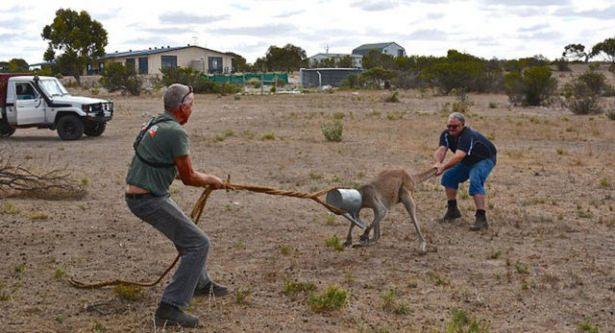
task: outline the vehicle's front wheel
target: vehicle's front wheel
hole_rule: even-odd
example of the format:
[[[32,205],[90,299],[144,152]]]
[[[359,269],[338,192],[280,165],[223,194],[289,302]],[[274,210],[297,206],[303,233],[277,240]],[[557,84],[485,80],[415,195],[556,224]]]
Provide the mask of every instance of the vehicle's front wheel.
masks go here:
[[[0,120],[0,138],[9,137],[15,132],[15,128],[8,124],[5,119],[1,119],[3,120]]]
[[[102,135],[106,128],[106,122],[87,122],[85,125],[84,129],[84,133],[88,136],[95,137]]]
[[[57,130],[59,137],[63,140],[75,140],[80,139],[84,132],[84,126],[83,122],[79,116],[73,115],[66,115],[59,119],[57,126]]]

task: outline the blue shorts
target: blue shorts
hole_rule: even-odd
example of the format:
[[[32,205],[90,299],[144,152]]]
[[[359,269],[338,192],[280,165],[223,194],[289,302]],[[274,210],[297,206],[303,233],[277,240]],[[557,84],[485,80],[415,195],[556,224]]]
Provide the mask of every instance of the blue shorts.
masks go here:
[[[469,195],[472,196],[478,194],[485,195],[484,184],[486,181],[488,176],[495,165],[495,163],[490,159],[484,159],[472,165],[468,165],[461,163],[458,164],[444,173],[441,179],[441,184],[446,187],[457,190],[460,183],[464,182],[470,178]]]

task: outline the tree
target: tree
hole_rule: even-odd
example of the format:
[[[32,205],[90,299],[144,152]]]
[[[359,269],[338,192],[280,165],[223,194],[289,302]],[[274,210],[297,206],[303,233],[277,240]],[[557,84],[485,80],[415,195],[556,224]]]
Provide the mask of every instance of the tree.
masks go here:
[[[390,55],[384,54],[379,50],[373,49],[368,51],[368,53],[363,56],[362,61],[363,68],[368,69],[379,67],[386,69],[395,69],[396,65],[394,57]]]
[[[585,50],[585,46],[581,44],[569,44],[565,46],[564,51],[561,56],[570,59],[568,60],[582,59],[587,63],[589,59],[589,55]]]
[[[305,50],[297,46],[290,44],[288,44],[281,48],[274,45],[270,46],[265,56],[265,61],[267,70],[274,71],[284,71],[289,72],[298,70],[303,67],[307,67],[307,58]]]
[[[353,58],[349,55],[346,55],[338,59],[337,67],[342,68],[353,68],[354,66],[353,62]]]
[[[19,58],[13,58],[8,62],[7,66],[8,72],[13,73],[20,73],[27,72],[29,69],[28,63],[23,59]]]
[[[592,50],[590,54],[592,58],[598,55],[604,54],[609,62],[615,63],[615,37],[613,38],[608,38],[601,42],[593,46]]]
[[[100,80],[101,84],[110,92],[121,90],[124,92],[128,92],[132,95],[136,96],[140,94],[142,83],[141,79],[137,76],[135,71],[118,62],[113,62],[108,64],[104,71]]]
[[[60,9],[56,12],[56,16],[51,24],[44,27],[41,35],[43,39],[49,41],[49,46],[44,55],[46,61],[52,61],[56,56],[56,50],[63,51],[63,60],[67,62],[72,63],[70,75],[74,76],[77,82],[80,84],[80,76],[86,65],[91,62],[93,58],[103,56],[105,52],[104,49],[108,42],[107,37],[107,33],[100,22],[93,20],[86,11],[77,12],[70,9]]]
[[[226,52],[226,54],[232,56],[232,61],[231,59],[232,65],[232,71],[235,72],[244,72],[249,71],[249,67],[245,58],[242,56],[238,54],[231,52]]]

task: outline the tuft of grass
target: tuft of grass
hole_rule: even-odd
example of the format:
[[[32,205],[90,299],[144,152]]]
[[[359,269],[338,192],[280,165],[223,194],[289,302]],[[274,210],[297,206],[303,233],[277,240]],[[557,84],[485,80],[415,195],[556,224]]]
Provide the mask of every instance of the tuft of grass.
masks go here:
[[[611,109],[606,112],[607,118],[611,120],[615,120],[615,109]]]
[[[343,126],[343,122],[340,120],[336,120],[328,123],[321,123],[321,130],[326,140],[330,142],[342,142]]]
[[[129,285],[120,284],[115,286],[112,290],[122,299],[128,301],[136,301],[141,300],[144,296],[142,287]]]
[[[610,185],[609,180],[606,178],[602,178],[599,183],[601,187],[608,188]]]
[[[21,211],[20,210],[17,206],[10,202],[4,202],[0,208],[0,213],[4,214],[13,215],[17,214]]]
[[[11,294],[3,288],[5,287],[3,283],[1,281],[0,283],[0,301],[4,302],[7,301],[11,300]]]
[[[488,105],[490,109],[494,109],[498,107],[496,106],[498,106],[496,102],[489,102],[489,104]]]
[[[484,321],[480,321],[472,317],[467,315],[464,310],[458,309],[453,309],[451,317],[446,326],[445,333],[488,333],[489,329],[487,325]]]
[[[66,274],[64,270],[62,268],[58,267],[55,271],[54,276],[54,278],[58,280],[63,278]]]
[[[267,132],[261,136],[261,140],[264,141],[272,141],[276,139],[274,132]]]
[[[311,282],[300,282],[296,281],[286,280],[282,292],[283,294],[290,297],[294,297],[301,293],[310,294],[316,290],[316,285]]]
[[[395,314],[400,315],[407,315],[410,311],[410,306],[405,302],[401,301],[397,299],[398,297],[397,293],[395,289],[391,289],[380,296],[383,302],[382,307],[384,311]]]
[[[311,171],[309,175],[310,179],[315,180],[319,180],[323,179],[323,176],[320,174],[316,172],[312,171]]]
[[[32,220],[47,220],[49,217],[46,213],[42,212],[31,212],[33,213],[29,214],[29,218]]]
[[[529,274],[529,267],[528,265],[521,262],[522,261],[517,260],[514,265],[515,269],[516,269],[517,273],[522,274]]]
[[[95,333],[102,333],[107,331],[107,329],[104,325],[97,321],[95,321],[93,326],[92,331]]]
[[[489,255],[488,259],[494,260],[499,259],[502,253],[500,250],[498,250]]]
[[[332,248],[334,250],[339,252],[344,250],[344,247],[340,239],[335,235],[330,238],[326,240],[325,239],[325,243],[326,247]]]
[[[344,119],[345,118],[345,114],[342,112],[334,112],[332,115],[333,119],[340,120]]]
[[[281,245],[279,246],[280,252],[283,256],[289,256],[291,254],[292,248],[290,246],[286,245]]]
[[[249,304],[249,299],[252,293],[251,289],[249,288],[239,288],[235,293],[235,303],[241,305],[245,305]]]
[[[336,219],[336,215],[332,214],[329,215],[328,214],[325,221],[326,225],[333,225],[335,223]]]
[[[91,182],[91,181],[88,177],[84,177],[79,180],[79,184],[82,186],[87,186],[92,183]]]
[[[398,120],[402,119],[404,114],[400,112],[388,112],[386,116],[387,120],[392,120],[390,121]]]
[[[347,303],[348,295],[347,291],[337,286],[334,285],[327,288],[323,293],[319,294],[314,294],[309,297],[308,302],[310,309],[314,312],[318,313],[334,311],[342,309]]]
[[[558,155],[564,155],[566,153],[564,149],[562,148],[557,148],[556,151]]]
[[[398,95],[399,97],[399,95],[398,91],[394,91],[391,95],[385,98],[385,102],[390,103],[399,103],[400,101]]]
[[[439,275],[438,273],[432,271],[427,273],[428,276],[433,282],[436,286],[446,286],[450,283],[446,280],[446,278]]]
[[[235,134],[233,130],[227,129],[226,130],[222,132],[215,135],[214,140],[217,142],[221,142],[225,140],[226,138],[235,136]]]
[[[590,321],[590,318],[585,318],[585,320],[577,324],[578,329],[584,332],[591,333],[599,333],[599,328],[597,325],[593,325]]]
[[[256,135],[255,133],[249,130],[245,130],[240,134],[244,137],[248,139],[253,139]]]

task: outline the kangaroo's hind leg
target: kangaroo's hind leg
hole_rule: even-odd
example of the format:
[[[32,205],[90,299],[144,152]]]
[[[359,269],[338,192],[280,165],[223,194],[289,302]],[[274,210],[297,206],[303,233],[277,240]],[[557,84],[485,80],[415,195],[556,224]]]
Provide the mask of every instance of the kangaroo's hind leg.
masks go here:
[[[426,242],[420,228],[416,215],[416,204],[411,195],[409,191],[404,188],[400,189],[400,200],[408,212],[415,227],[418,237],[420,244],[420,253],[425,255],[426,251]]]

